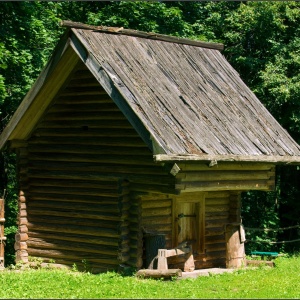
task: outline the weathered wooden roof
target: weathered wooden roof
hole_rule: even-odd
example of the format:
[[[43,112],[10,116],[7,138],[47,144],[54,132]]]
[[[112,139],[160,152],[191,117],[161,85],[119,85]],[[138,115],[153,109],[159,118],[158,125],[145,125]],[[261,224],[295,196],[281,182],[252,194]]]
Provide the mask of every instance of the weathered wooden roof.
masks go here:
[[[193,41],[190,43],[176,42],[176,38],[167,40],[159,36],[154,39],[146,35],[131,34],[124,29],[108,30],[102,27],[95,28],[75,26],[70,31],[70,45],[123,112],[151,149],[157,161],[180,160],[219,160],[293,162],[300,162],[300,147],[280,125],[245,84],[237,73],[220,52],[219,44],[208,43],[204,46]],[[11,136],[18,140],[18,135],[6,133],[0,142],[1,147]],[[14,129],[10,124],[12,133]],[[67,48],[65,43],[62,47]],[[16,117],[14,123],[18,122]]]

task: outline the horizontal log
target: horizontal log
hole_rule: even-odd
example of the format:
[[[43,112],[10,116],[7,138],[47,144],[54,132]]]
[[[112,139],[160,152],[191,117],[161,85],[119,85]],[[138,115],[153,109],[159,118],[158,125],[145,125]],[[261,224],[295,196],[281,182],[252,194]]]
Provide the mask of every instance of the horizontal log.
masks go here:
[[[77,234],[91,236],[98,237],[102,237],[119,238],[120,234],[119,234],[118,230],[91,227],[85,226],[87,227],[68,225],[67,227],[63,225],[51,224],[46,224],[30,223],[29,221],[28,226],[29,232],[34,230],[35,231],[41,231],[52,232],[65,233],[66,235],[71,234]]]
[[[73,128],[78,130],[78,128],[82,128],[84,126],[88,126],[88,128],[97,128],[101,129],[114,128],[125,129],[123,128],[131,129],[132,125],[126,120],[116,120],[113,122],[109,122],[108,124],[107,120],[67,120],[63,121],[63,120],[52,122],[54,121],[43,121],[39,124],[39,128]]]
[[[69,234],[71,233],[66,234],[63,232],[57,232],[53,233],[44,231],[34,231],[32,230],[29,234],[29,238],[36,238],[48,240],[50,241],[55,239],[65,241],[79,243],[83,241],[87,244],[99,245],[103,245],[119,247],[120,243],[120,238],[119,236],[114,238],[110,237],[93,236],[76,234]],[[124,240],[125,244],[129,242],[129,240]]]
[[[227,180],[222,181],[208,182],[210,181],[202,182],[187,182],[183,183],[175,184],[175,188],[183,192],[203,191],[218,190],[240,190],[238,191],[247,190],[271,190],[274,185],[274,180],[250,180],[246,181],[232,180]]]
[[[171,199],[165,200],[157,199],[153,199],[153,201],[142,201],[141,205],[142,209],[160,208],[166,208],[171,207],[172,204]]]
[[[149,149],[145,147],[144,148],[140,147],[136,148],[130,147],[117,147],[105,146],[99,147],[96,145],[89,145],[87,148],[86,145],[51,145],[51,149],[47,144],[29,144],[28,149],[30,153],[57,153],[80,154],[109,155],[129,155],[134,156],[138,155],[142,156],[146,155],[151,157],[151,153]],[[104,129],[109,131],[110,133],[110,129]],[[60,127],[58,131],[62,130]],[[119,131],[121,129],[115,129]],[[96,130],[100,131],[97,128]]]
[[[123,155],[115,156],[108,155],[102,156],[90,154],[88,156],[86,153],[80,154],[59,154],[53,153],[55,154],[49,152],[45,157],[45,153],[36,153],[29,155],[28,159],[31,161],[40,161],[49,162],[53,161],[62,162],[75,162],[88,163],[93,162],[97,163],[114,164],[137,165],[153,166],[153,162],[150,156],[141,156]]]
[[[235,170],[231,171],[209,171],[189,172],[179,173],[175,178],[180,182],[206,181],[213,181],[236,180],[267,180],[270,178],[275,176],[275,170],[271,169],[273,170],[261,171],[257,170],[253,171],[247,170],[249,171],[239,171]]]
[[[218,243],[225,243],[225,237],[223,233],[222,235],[208,236],[205,237],[205,245],[213,244]]]
[[[211,198],[209,199],[205,198],[205,201],[206,205],[212,205],[210,206],[217,205],[229,205],[229,198],[213,198],[215,199]]]
[[[207,202],[208,200],[212,199],[223,198],[228,198],[230,196],[230,192],[228,191],[210,191],[205,194],[205,198]]]
[[[87,113],[91,112],[93,113],[100,112],[98,113],[109,112],[118,112],[120,115],[120,111],[119,109],[113,102],[107,103],[100,103],[100,101],[92,103],[87,104],[83,102],[79,103],[77,102],[74,106],[73,102],[72,104],[61,103],[60,101],[53,106],[49,109],[48,113],[52,114],[56,113],[60,114],[68,112],[69,113],[75,112],[78,113],[78,112]],[[110,99],[108,98],[103,98],[106,99]],[[137,135],[136,132],[135,135]]]
[[[115,215],[111,213],[99,213],[95,214],[83,212],[72,211],[48,210],[33,208],[29,208],[31,209],[27,211],[31,214],[29,215],[54,216],[70,218],[84,218],[96,220],[101,220],[114,221],[118,222],[120,221],[120,217],[119,215]]]
[[[252,162],[230,162],[220,161],[215,165],[211,167],[209,166],[209,162],[198,162],[195,161],[191,162],[176,162],[179,167],[183,172],[188,171],[215,171],[230,170],[228,171],[235,170],[271,170],[275,167],[274,163],[266,163],[262,162],[258,163]]]
[[[171,215],[172,211],[171,207],[159,207],[157,208],[150,208],[144,209],[142,210],[142,214],[143,218],[146,217],[157,217],[159,218],[167,216],[166,217],[172,216]]]
[[[31,214],[30,217],[31,223],[49,224],[53,224],[69,226],[69,225],[80,226],[87,226],[93,228],[93,227],[107,229],[119,229],[121,225],[121,222],[110,221],[106,220],[99,220],[95,221],[94,219],[78,218],[67,218],[63,216],[59,217],[55,216],[42,215],[36,214],[37,215]]]
[[[131,191],[140,192],[149,192],[162,193],[175,194],[176,192],[173,184],[164,185],[156,184],[145,184],[132,182],[130,186],[131,190]]]
[[[137,134],[134,130],[130,129],[122,129],[124,130],[116,129],[111,129],[101,130],[94,128],[89,128],[88,126],[84,126],[76,129],[70,128],[64,128],[56,129],[58,128],[50,129],[46,128],[38,129],[33,133],[32,137],[41,137],[45,138],[50,137],[81,137],[79,138],[92,137],[96,138],[99,137],[113,137],[122,138],[127,137],[134,138],[132,137],[138,138]]]
[[[207,213],[212,212],[228,212],[229,210],[229,205],[206,205],[205,208],[205,210]]]
[[[98,81],[91,77],[87,78],[79,79],[76,78],[71,80],[68,84],[68,88],[79,88],[77,87],[84,88],[88,88],[90,87],[99,88],[97,89],[101,88]],[[107,97],[108,98],[109,98],[108,94]]]
[[[100,263],[112,265],[118,265],[121,263],[119,259],[115,258],[107,257],[101,257],[84,253],[78,253],[67,251],[63,252],[63,251],[50,250],[40,249],[29,248],[28,251],[29,256],[36,257],[38,257],[52,259],[59,263],[60,259],[65,260],[73,260],[73,264],[78,262],[82,262],[82,260],[85,260],[91,264],[96,263]]]
[[[112,197],[120,195],[123,193],[127,193],[127,191],[122,190],[121,194],[120,191],[109,189],[95,189],[97,188],[89,189],[72,187],[61,187],[49,186],[51,187],[45,186],[31,186],[30,189],[30,193],[40,193],[44,192],[48,194],[56,194],[77,195],[82,195],[87,197],[92,196],[102,196],[107,197],[112,196]]]
[[[79,212],[81,211],[85,213],[91,212],[110,213],[115,214],[119,216],[121,212],[121,206],[118,202],[118,204],[108,204],[104,205],[90,204],[88,205],[84,203],[74,203],[68,202],[54,201],[48,200],[50,201],[41,201],[37,200],[35,201],[31,201],[29,207],[30,210],[34,208],[47,208],[55,210],[77,211]],[[127,209],[131,206],[130,205],[129,202],[127,205],[123,204],[122,206]]]
[[[208,252],[215,251],[226,251],[226,244],[225,240],[221,243],[209,244],[205,244],[205,247]]]
[[[152,225],[156,225],[171,224],[172,222],[172,218],[169,216],[164,216],[160,218],[154,217],[143,217],[142,222],[143,226]]]
[[[153,166],[144,167],[146,166],[119,165],[121,164],[115,165],[108,165],[92,163],[84,163],[64,162],[63,164],[60,162],[56,162],[46,163],[42,161],[31,161],[29,168],[29,173],[33,170],[39,170],[43,169],[60,171],[69,172],[80,172],[84,171],[87,173],[92,172],[96,172],[102,174],[106,173],[111,175],[116,174],[120,174],[120,176],[128,176],[129,174],[133,174],[137,177],[137,174],[142,174],[161,175],[163,174],[161,169]]]
[[[200,269],[217,268],[226,268],[226,263],[225,259],[221,258],[222,259],[217,259],[205,261],[196,261],[195,264],[196,269]]]
[[[63,252],[67,250],[67,252],[82,252],[86,254],[90,254],[94,253],[101,257],[103,254],[108,257],[116,257],[119,250],[119,248],[117,247],[105,245],[102,246],[98,245],[86,244],[83,239],[81,243],[68,241],[67,242],[60,240],[52,240],[51,242],[43,239],[34,238],[30,238],[27,242],[28,248],[42,249],[49,250],[55,250]]]
[[[218,227],[220,228],[206,228],[205,231],[205,236],[214,236],[224,234],[225,232],[223,227]]]
[[[126,195],[121,196],[117,195],[114,195],[110,197],[104,196],[91,196],[87,197],[86,195],[68,195],[58,194],[36,193],[31,193],[30,195],[30,199],[35,200],[42,201],[54,201],[84,203],[87,205],[97,204],[101,205],[118,204],[121,200],[122,197],[129,197]]]
[[[148,278],[167,278],[178,277],[182,277],[182,271],[179,269],[158,270],[145,269],[141,269],[143,270],[139,270],[136,274],[137,277]]]
[[[106,94],[103,94],[99,95],[92,95],[86,96],[78,95],[68,96],[64,96],[60,95],[59,97],[56,105],[59,104],[64,104],[64,105],[68,104],[73,106],[74,105],[82,104],[83,105],[95,104],[98,105],[106,103],[110,104],[112,103],[112,99]]]
[[[227,217],[228,217],[229,210],[227,211],[215,211],[207,212],[206,210],[205,215],[205,219],[207,220],[211,220],[216,218]]]
[[[226,259],[226,251],[224,250],[219,251],[209,250],[211,251],[207,251],[205,255],[205,259],[206,261],[211,260],[223,258]]]
[[[30,145],[36,144],[40,144],[49,145],[49,149],[52,144],[58,145],[56,144],[63,145],[87,145],[106,146],[129,147],[145,147],[145,143],[143,141],[140,137],[125,137],[121,138],[113,137],[99,137],[95,138],[91,137],[82,137],[76,137],[36,137],[30,139]],[[87,127],[88,125],[82,125]]]
[[[44,120],[48,122],[51,121],[55,122],[56,121],[63,121],[61,120],[70,121],[79,121],[77,120],[83,121],[96,120],[98,119],[103,120],[107,120],[110,122],[112,122],[116,120],[126,120],[125,116],[120,112],[118,111],[99,112],[94,112],[90,111],[85,113],[76,111],[77,112],[71,111],[73,112],[61,112],[49,113],[46,115]]]
[[[84,87],[74,88],[75,87],[70,88],[66,88],[59,94],[63,97],[64,96],[81,96],[98,95],[102,95],[107,94],[105,91],[98,86],[98,87],[92,88],[88,88],[88,89]]]
[[[219,227],[223,226],[228,223],[228,218],[225,218],[223,217],[219,219],[216,218],[208,221],[206,219],[205,222],[205,228],[212,228]]]

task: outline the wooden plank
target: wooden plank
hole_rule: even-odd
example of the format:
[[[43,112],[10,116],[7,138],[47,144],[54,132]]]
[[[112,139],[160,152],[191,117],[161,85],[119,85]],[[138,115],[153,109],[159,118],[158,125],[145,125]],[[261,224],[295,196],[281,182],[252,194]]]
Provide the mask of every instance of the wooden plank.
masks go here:
[[[251,171],[239,171],[236,170],[232,171],[223,171],[189,172],[181,173],[176,176],[177,182],[182,183],[186,182],[201,181],[208,181],[239,180],[237,181],[244,180],[266,180],[271,178],[275,176],[275,170],[269,171],[257,171],[259,170]]]
[[[74,28],[79,29],[91,30],[95,30],[101,32],[119,34],[150,39],[153,39],[168,42],[191,45],[195,46],[200,47],[215,49],[222,50],[224,49],[224,45],[220,43],[203,42],[203,41],[194,40],[161,34],[150,32],[145,32],[136,30],[120,28],[116,27],[98,26],[88,25],[82,23],[63,20],[60,25],[62,26]]]
[[[245,181],[223,180],[225,181],[207,182],[187,182],[180,184],[175,184],[175,188],[181,192],[209,191],[228,190],[244,191],[251,190],[263,190],[268,191],[273,189],[275,185],[275,180],[249,180]]]
[[[182,275],[182,271],[179,269],[175,269],[159,270],[141,269],[136,274],[137,277],[146,278],[164,278],[181,277]]]
[[[211,155],[206,154],[202,155],[176,155],[158,154],[153,156],[156,162],[168,162],[191,161],[225,161],[248,162],[261,162],[287,164],[299,164],[300,160],[300,156],[292,156],[284,155],[286,156],[272,155],[274,156],[268,155]]]
[[[63,226],[65,225],[53,224],[44,224],[34,223],[28,222],[29,235],[31,231],[48,232],[48,233],[55,232],[69,234],[75,234],[91,236],[95,237],[99,236],[100,237],[119,238],[119,234],[117,230],[107,229],[97,228],[91,227],[85,226],[87,227],[69,225],[68,227]]]
[[[185,162],[179,162],[177,163],[182,171],[182,172],[205,171],[260,171],[264,171],[262,170],[271,171],[275,167],[274,163],[267,163],[259,162],[261,163],[249,162],[239,162],[221,161],[211,167],[208,163],[196,161],[187,161]]]

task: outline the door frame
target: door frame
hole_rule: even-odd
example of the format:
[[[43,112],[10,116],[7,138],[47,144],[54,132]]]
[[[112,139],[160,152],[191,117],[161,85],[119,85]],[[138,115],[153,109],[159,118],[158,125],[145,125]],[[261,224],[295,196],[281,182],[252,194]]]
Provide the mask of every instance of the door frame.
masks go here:
[[[177,219],[178,211],[178,204],[187,203],[196,203],[196,212],[195,210],[196,218],[196,241],[195,246],[193,250],[196,253],[201,254],[205,253],[205,200],[206,192],[192,192],[190,193],[184,193],[180,195],[173,198],[172,205],[172,244],[175,249],[178,245],[178,217]]]

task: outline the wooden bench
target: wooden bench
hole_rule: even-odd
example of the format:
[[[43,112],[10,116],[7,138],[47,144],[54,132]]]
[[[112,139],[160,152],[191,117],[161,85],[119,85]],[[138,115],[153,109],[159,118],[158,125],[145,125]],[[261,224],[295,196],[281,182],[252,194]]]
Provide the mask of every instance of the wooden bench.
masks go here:
[[[276,252],[272,252],[258,251],[251,251],[251,255],[253,255],[265,257],[276,257],[280,254]]]

